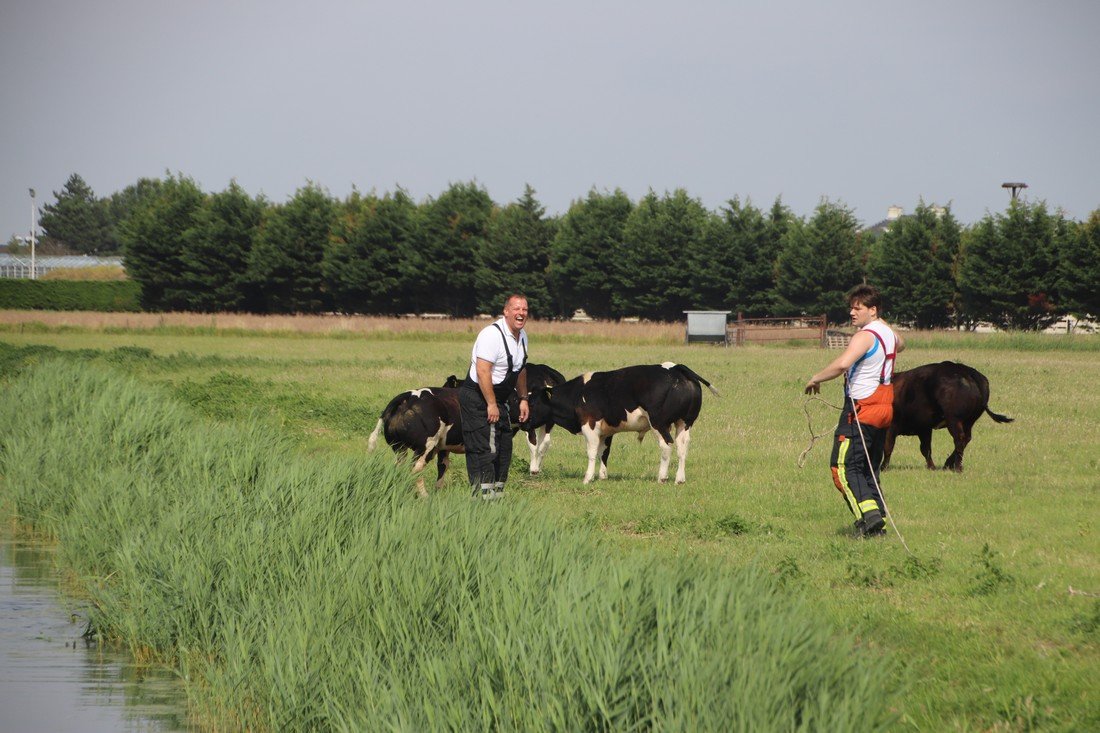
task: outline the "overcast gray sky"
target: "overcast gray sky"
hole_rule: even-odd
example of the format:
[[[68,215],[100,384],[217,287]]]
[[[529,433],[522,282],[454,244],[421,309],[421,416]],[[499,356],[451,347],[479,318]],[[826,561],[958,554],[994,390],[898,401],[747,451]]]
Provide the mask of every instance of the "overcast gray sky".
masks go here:
[[[850,206],[865,225],[881,220],[892,203],[911,212],[920,200],[948,205],[965,224],[1007,207],[1006,181],[1028,182],[1027,195],[1082,220],[1100,204],[1100,3],[1095,0],[875,2],[572,0],[361,1],[157,0],[4,0],[0,8],[0,237],[29,232],[31,207],[28,188],[37,188],[40,207],[76,171],[103,197],[142,178],[182,172],[208,191],[223,190],[233,178],[250,193],[281,203],[310,180],[342,198],[355,187],[381,193],[402,186],[417,200],[440,194],[452,182],[477,180],[499,204],[517,199],[529,182],[550,213],[561,213],[591,189],[622,189],[633,199],[682,187],[713,210],[735,195],[765,208],[779,197],[799,215],[810,215],[823,196]]]

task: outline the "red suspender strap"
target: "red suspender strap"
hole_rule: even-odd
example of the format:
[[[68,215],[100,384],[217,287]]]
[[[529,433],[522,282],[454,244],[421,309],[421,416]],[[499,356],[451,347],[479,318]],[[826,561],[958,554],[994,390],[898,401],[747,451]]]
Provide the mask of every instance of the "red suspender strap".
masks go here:
[[[877,332],[871,329],[866,329],[871,332],[882,348],[884,353],[884,359],[880,373],[880,384],[886,383],[886,370],[887,364],[890,364],[890,368],[891,379],[894,371],[892,362],[896,360],[896,351],[888,353],[883,338]]]

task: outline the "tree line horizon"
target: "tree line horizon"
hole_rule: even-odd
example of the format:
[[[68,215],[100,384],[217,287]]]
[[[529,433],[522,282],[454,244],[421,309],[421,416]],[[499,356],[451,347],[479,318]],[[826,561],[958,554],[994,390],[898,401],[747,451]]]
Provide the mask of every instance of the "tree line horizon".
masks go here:
[[[735,196],[713,211],[682,188],[632,201],[622,190],[591,190],[560,215],[549,216],[529,184],[519,198],[501,206],[476,181],[453,183],[439,195],[416,203],[403,188],[381,194],[356,190],[341,200],[311,181],[282,204],[248,195],[234,180],[221,192],[205,192],[183,173],[144,179],[102,199],[74,172],[39,218],[46,236],[80,253],[121,254],[129,277],[140,285],[142,308],[153,311],[396,314],[431,311],[462,317],[498,312],[506,292],[525,292],[534,318],[569,318],[579,308],[594,318],[680,321],[685,310],[727,310],[751,317],[825,314],[832,323],[847,321],[846,291],[864,281],[881,289],[889,319],[918,328],[971,328],[983,321],[1005,329],[1040,330],[1069,315],[1100,317],[1100,207],[1080,222],[1041,202],[1013,199],[1004,212],[991,213],[966,227],[946,208],[919,202],[913,213],[894,219],[885,231],[863,230],[850,207],[824,197],[810,216],[798,216],[778,198],[765,210]]]

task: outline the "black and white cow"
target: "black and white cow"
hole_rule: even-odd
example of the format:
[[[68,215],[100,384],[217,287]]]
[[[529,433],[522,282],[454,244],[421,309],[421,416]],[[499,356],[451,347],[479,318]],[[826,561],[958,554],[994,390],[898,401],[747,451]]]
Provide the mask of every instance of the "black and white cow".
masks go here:
[[[530,473],[534,475],[540,473],[541,463],[549,448],[551,440],[550,431],[552,427],[552,423],[538,425],[537,427],[530,427],[526,422],[518,427],[526,432],[528,444],[530,451]],[[551,387],[559,385],[566,381],[561,373],[551,367],[542,364],[528,363],[526,367],[526,381],[529,392],[540,387]]]
[[[452,375],[446,381],[444,387],[418,389],[401,393],[393,398],[383,411],[368,441],[368,450],[373,450],[377,444],[378,437],[382,435],[395,453],[410,451],[415,459],[413,473],[417,475],[417,490],[420,495],[426,495],[422,473],[428,462],[435,458],[437,462],[437,489],[442,487],[445,474],[449,467],[451,453],[465,454],[459,402],[459,379]],[[513,390],[509,400],[510,415],[518,415],[518,397]],[[512,425],[513,435],[518,426]]]
[[[651,427],[657,433],[661,451],[658,481],[667,481],[673,442],[678,452],[676,483],[686,482],[685,467],[690,439],[690,429],[700,413],[702,400],[701,382],[717,395],[717,390],[687,366],[667,362],[659,365],[638,365],[605,372],[588,373],[556,386],[542,386],[530,391],[530,428],[542,425],[559,425],[574,434],[582,433],[586,441],[588,465],[583,483],[590,483],[596,474],[596,459],[600,456],[599,478],[607,479],[607,461],[613,436],[620,432],[638,432],[640,441]]]
[[[440,488],[449,463],[449,453],[464,453],[457,386],[446,386],[439,388],[424,388],[401,393],[394,397],[384,409],[368,441],[368,450],[374,450],[380,434],[395,452],[410,451],[415,459],[413,471],[417,476],[417,491],[426,496],[422,472],[431,458],[437,458],[438,468],[436,488]],[[444,385],[458,385],[458,379],[451,375]]]

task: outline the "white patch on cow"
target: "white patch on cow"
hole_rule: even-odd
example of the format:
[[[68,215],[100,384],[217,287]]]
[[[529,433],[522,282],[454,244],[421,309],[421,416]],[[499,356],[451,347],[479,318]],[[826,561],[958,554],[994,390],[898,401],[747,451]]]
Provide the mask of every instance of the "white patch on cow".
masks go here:
[[[613,435],[622,432],[637,432],[643,434],[651,428],[648,412],[639,406],[634,410],[625,413],[625,420],[616,426],[609,425],[606,420],[599,420],[597,427],[601,435],[606,436]]]
[[[593,376],[593,372],[588,372],[583,375],[582,379],[582,383],[587,384]]]
[[[667,370],[677,366],[678,365],[674,362],[664,362],[660,365]]]
[[[430,388],[422,388],[418,389],[409,391],[411,395],[418,398],[422,396],[422,394],[427,393],[431,393]]]

